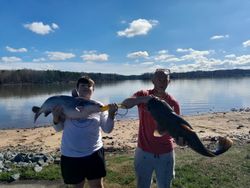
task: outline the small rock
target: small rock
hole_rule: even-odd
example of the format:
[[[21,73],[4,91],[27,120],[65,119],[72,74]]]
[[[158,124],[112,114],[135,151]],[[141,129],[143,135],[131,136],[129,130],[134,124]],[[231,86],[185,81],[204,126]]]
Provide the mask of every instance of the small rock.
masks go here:
[[[212,137],[210,140],[213,142],[217,141],[217,138],[216,137]]]
[[[38,163],[37,161],[38,165],[43,166],[45,162],[43,159],[39,159]]]
[[[4,167],[3,161],[0,161],[0,169],[3,169]]]
[[[239,129],[240,129],[244,127],[243,125],[240,125],[236,128]]]
[[[4,156],[1,152],[0,154],[0,160],[3,160],[4,158]]]
[[[54,159],[54,164],[60,164],[60,160],[61,161],[59,157],[58,157]]]
[[[11,179],[12,177],[14,181],[18,180],[20,177],[20,173],[16,173],[16,174],[11,175]]]
[[[233,112],[237,112],[237,109],[236,108],[232,108],[231,111]]]
[[[245,112],[250,112],[250,107],[247,107],[245,110]]]
[[[42,171],[43,168],[40,166],[36,165],[34,168],[35,173],[36,172],[38,172]]]

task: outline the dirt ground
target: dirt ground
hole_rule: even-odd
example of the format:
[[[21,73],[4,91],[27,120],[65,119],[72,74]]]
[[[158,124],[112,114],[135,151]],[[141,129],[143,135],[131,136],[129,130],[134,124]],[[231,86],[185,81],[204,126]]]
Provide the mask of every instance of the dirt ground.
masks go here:
[[[250,112],[236,112],[214,113],[205,114],[201,115],[189,116],[184,116],[184,119],[190,123],[200,138],[204,139],[202,140],[210,139],[216,136],[227,136],[233,140],[245,139],[249,142],[250,138]],[[60,152],[60,144],[62,132],[56,132],[51,125],[46,127],[27,129],[0,130],[0,136],[1,140],[0,145],[0,151],[9,149],[12,150],[33,151],[37,151],[46,153],[53,152]],[[116,121],[114,129],[110,134],[103,133],[103,139],[105,148],[109,150],[133,150],[136,146],[138,130],[138,120],[124,120],[120,121]]]

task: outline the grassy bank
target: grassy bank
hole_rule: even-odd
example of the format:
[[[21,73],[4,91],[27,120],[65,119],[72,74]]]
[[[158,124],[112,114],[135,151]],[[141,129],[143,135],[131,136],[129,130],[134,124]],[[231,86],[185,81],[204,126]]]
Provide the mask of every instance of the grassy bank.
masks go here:
[[[235,145],[226,153],[218,157],[210,158],[203,157],[189,149],[176,149],[176,177],[173,182],[173,188],[244,188],[250,186],[250,144],[246,144],[242,145]],[[121,187],[130,188],[135,187],[135,178],[133,166],[133,154],[106,154],[108,173],[105,182],[106,187],[112,188],[117,188]],[[40,173],[35,173],[33,169],[25,168],[20,169],[16,168],[15,171],[21,173],[20,180],[28,179],[37,180],[35,179],[44,180],[57,180],[61,178],[60,171],[60,167],[57,165],[52,165],[45,167]],[[0,181],[8,181],[10,176],[13,172],[6,173],[0,173]],[[152,187],[156,187],[155,183]]]

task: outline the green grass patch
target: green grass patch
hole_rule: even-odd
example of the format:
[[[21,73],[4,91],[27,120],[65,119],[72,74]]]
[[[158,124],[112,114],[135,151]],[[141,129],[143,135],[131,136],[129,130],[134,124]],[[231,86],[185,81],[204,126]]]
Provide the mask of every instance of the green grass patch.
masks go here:
[[[242,146],[234,146],[226,153],[220,156],[212,158],[204,157],[194,152],[190,149],[176,149],[176,176],[173,182],[172,188],[244,188],[249,187],[250,183],[250,144],[246,144]],[[128,188],[136,188],[136,182],[133,163],[134,161],[133,154],[120,154],[112,155],[106,154],[107,175],[104,181],[105,186],[111,188],[117,188],[121,187]],[[60,165],[51,165],[44,168],[41,172],[37,173],[31,168],[15,168],[12,172],[4,173],[0,173],[0,181],[8,181],[11,175],[17,172],[20,173],[20,179],[25,180],[29,179],[34,180],[56,180],[61,179],[60,169]],[[156,187],[155,183],[152,187]]]
[[[135,178],[134,169],[133,165],[134,159],[132,155],[113,155],[115,156],[111,156],[107,157],[107,168],[108,170],[107,175],[105,179],[105,184],[107,184],[106,188],[112,185],[117,187],[121,186],[122,187],[133,187],[135,184]]]
[[[250,183],[250,145],[248,144],[243,146],[235,146],[231,148],[228,152],[220,156],[212,158],[203,157],[195,153],[189,149],[184,151],[176,151],[176,177],[173,182],[173,187],[178,188],[222,188],[249,187]]]
[[[43,167],[43,170],[39,172],[35,172],[33,168],[29,167],[16,167],[12,168],[12,171],[8,172],[4,172],[0,173],[0,181],[8,181],[6,182],[12,181],[11,178],[12,175],[18,173],[20,174],[20,180],[56,180],[61,179],[61,175],[60,166],[58,165],[53,164],[45,167]]]

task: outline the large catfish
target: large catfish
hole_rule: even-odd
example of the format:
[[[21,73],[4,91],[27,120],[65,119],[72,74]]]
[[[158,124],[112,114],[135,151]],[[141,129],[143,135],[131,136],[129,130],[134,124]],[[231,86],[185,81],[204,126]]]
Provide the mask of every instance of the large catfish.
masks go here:
[[[228,138],[224,137],[218,137],[218,146],[216,150],[212,151],[208,149],[204,146],[195,132],[189,123],[182,118],[181,116],[177,115],[169,105],[164,101],[160,100],[156,98],[153,98],[148,101],[147,106],[148,109],[151,114],[157,123],[157,130],[156,134],[158,133],[161,135],[167,133],[173,137],[174,139],[178,139],[179,137],[183,137],[183,138],[187,143],[187,145],[195,151],[202,155],[206,156],[211,157],[217,156],[225,152],[231,147],[233,142]]]
[[[95,113],[97,113],[101,111],[101,105],[95,101],[91,100],[86,100],[82,98],[62,95],[58,96],[53,96],[49,98],[43,103],[41,107],[33,106],[32,110],[35,114],[34,118],[34,122],[36,122],[37,118],[41,115],[40,114],[44,113],[45,116],[48,116],[52,111],[55,106],[61,106],[66,117],[66,118],[77,119],[87,118],[90,114]]]

